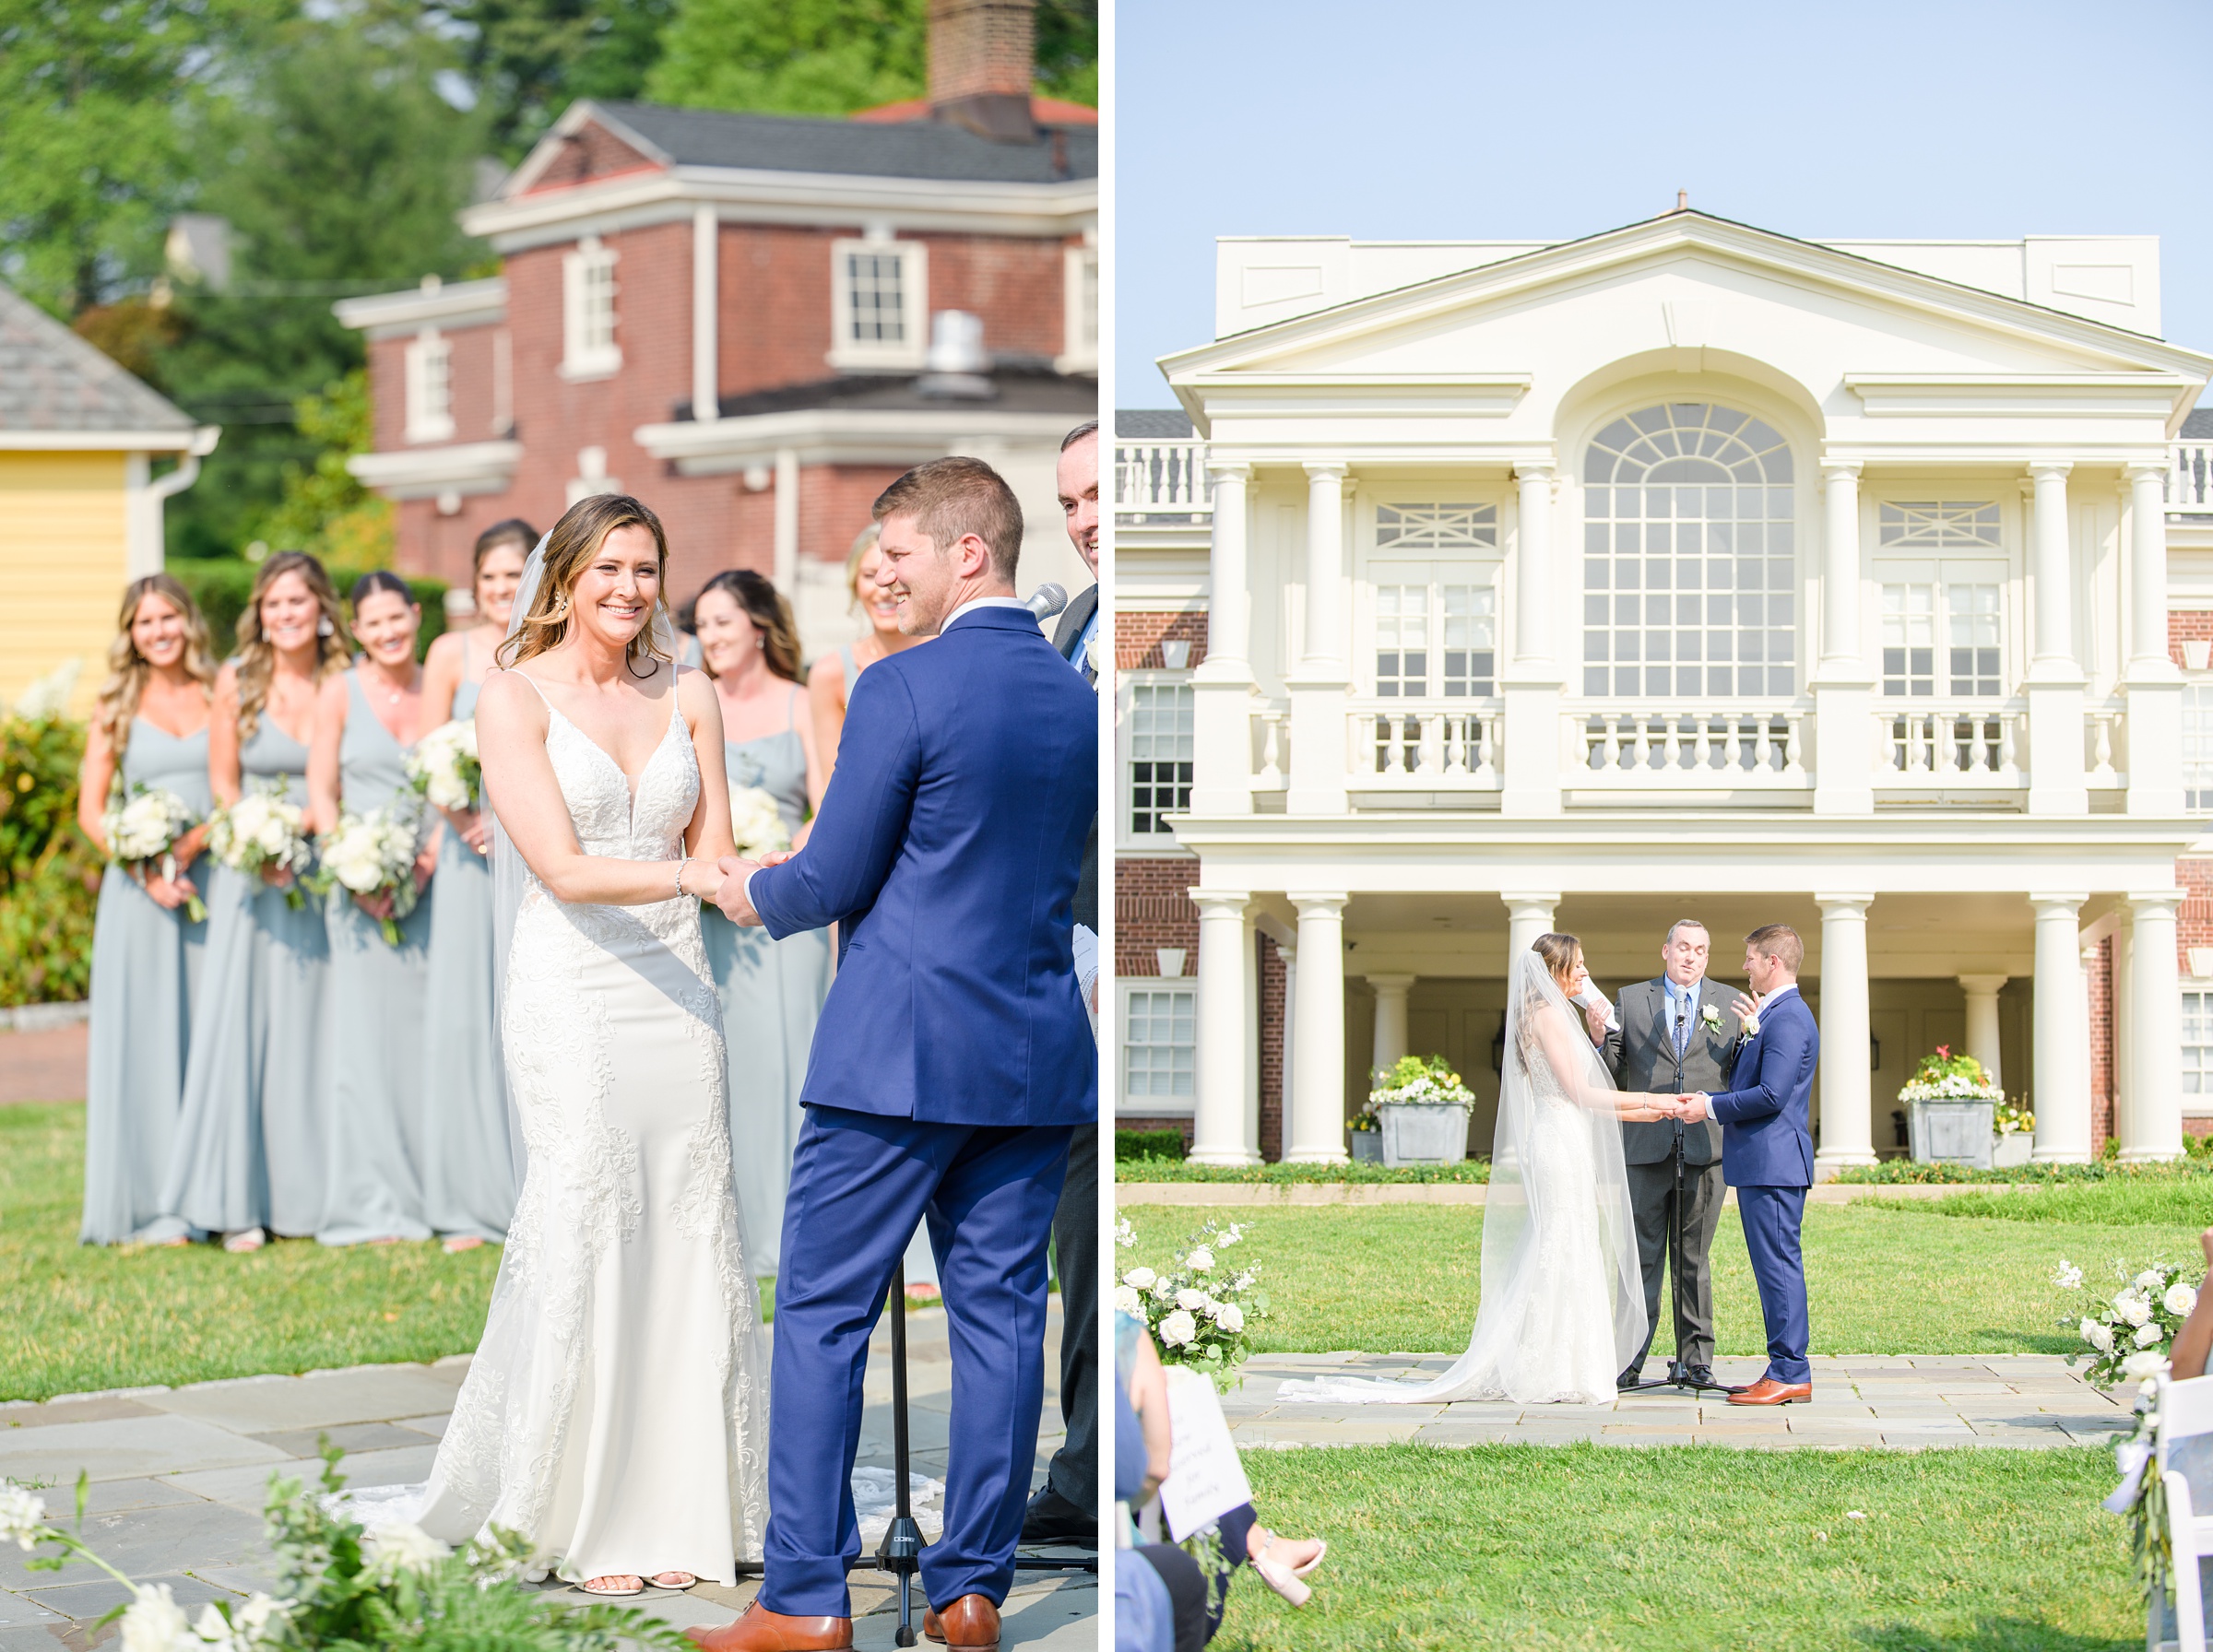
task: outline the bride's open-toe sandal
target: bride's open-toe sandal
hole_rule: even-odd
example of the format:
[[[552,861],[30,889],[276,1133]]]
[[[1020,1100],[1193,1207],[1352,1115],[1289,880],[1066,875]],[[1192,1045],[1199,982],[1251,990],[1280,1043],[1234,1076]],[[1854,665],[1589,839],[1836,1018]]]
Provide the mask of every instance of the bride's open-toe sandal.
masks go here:
[[[1249,1554],[1249,1564],[1269,1587],[1293,1607],[1302,1607],[1309,1600],[1312,1592],[1284,1563],[1272,1554],[1279,1540],[1272,1533],[1260,1552]]]
[[[263,1229],[256,1227],[231,1233],[224,1237],[221,1247],[227,1252],[233,1254],[247,1254],[260,1250],[265,1245],[266,1235]]]
[[[634,1575],[609,1575],[588,1579],[576,1586],[582,1593],[599,1597],[624,1598],[638,1596],[645,1592],[645,1581]],[[626,1584],[630,1587],[614,1587]]]
[[[1295,1577],[1303,1578],[1308,1576],[1320,1566],[1327,1553],[1327,1544],[1325,1540],[1315,1540],[1315,1552],[1304,1563],[1291,1567],[1292,1574]]]
[[[649,1580],[655,1587],[679,1592],[692,1588],[701,1580],[697,1575],[683,1571],[671,1571],[653,1575]]]

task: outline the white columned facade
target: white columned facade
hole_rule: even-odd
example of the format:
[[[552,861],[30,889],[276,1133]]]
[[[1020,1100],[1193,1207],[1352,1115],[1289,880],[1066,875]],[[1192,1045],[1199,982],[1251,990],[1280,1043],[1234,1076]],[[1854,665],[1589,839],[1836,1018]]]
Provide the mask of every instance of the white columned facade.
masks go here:
[[[1532,949],[1536,938],[1553,930],[1556,905],[1561,897],[1557,891],[1548,892],[1509,892],[1500,895],[1509,914],[1508,978],[1510,985],[1518,959]]]
[[[1863,651],[1860,595],[1862,562],[1859,462],[1828,461],[1822,465],[1824,525],[1821,657],[1809,687],[1816,702],[1814,739],[1815,811],[1827,814],[1871,814],[1874,806],[1869,740],[1875,683]]]
[[[1210,564],[1206,654],[1193,674],[1194,782],[1189,808],[1193,815],[1246,814],[1251,812],[1251,706],[1254,680],[1249,659],[1249,503],[1251,466],[1241,462],[1209,462],[1213,504]]]
[[[1866,914],[1874,896],[1863,893],[1817,893],[1815,898],[1823,919],[1820,974],[1820,1129],[1815,1173],[1819,1179],[1829,1179],[1843,1166],[1876,1163],[1872,1139],[1869,1002]]]
[[[1366,978],[1377,995],[1371,1065],[1375,1070],[1386,1070],[1409,1053],[1408,1000],[1410,989],[1417,977],[1411,974],[1369,974]]]
[[[1348,1161],[1343,1137],[1344,1050],[1343,917],[1347,893],[1291,892],[1289,896],[1298,913],[1298,973],[1292,1035],[1296,1086],[1285,1121],[1285,1162],[1337,1163]]]
[[[1291,761],[1285,809],[1293,815],[1339,815],[1346,811],[1346,732],[1344,715],[1347,667],[1344,653],[1345,605],[1343,599],[1343,503],[1347,465],[1337,461],[1308,461],[1303,466],[1308,480],[1304,635],[1299,667],[1286,678],[1291,702]]]
[[[2003,1085],[1998,995],[2009,978],[2003,974],[1970,974],[1957,977],[1966,997],[1965,1053],[1982,1064],[1992,1084]]]
[[[2166,466],[2164,458],[2125,466],[2130,523],[2128,570],[2130,636],[2125,677],[2127,812],[2172,818],[2184,811],[2181,764],[2183,679],[2169,653],[2168,578],[2164,484]]]
[[[2130,1137],[2120,1143],[2120,1157],[2124,1160],[2173,1159],[2183,1154],[2180,996],[2176,923],[2182,891],[2161,891],[2128,895],[2132,924],[2129,978]]]
[[[2072,613],[2074,600],[2068,492],[2069,462],[2041,461],[2029,466],[2033,490],[2030,565],[2034,584],[2032,659],[2024,690],[2029,708],[2029,812],[2040,814],[2085,814],[2089,808],[2085,775],[2083,699],[2085,678],[2074,653]]]
[[[2087,894],[2071,892],[2030,894],[2035,919],[2032,1033],[2034,1158],[2040,1162],[2086,1162],[2090,1159],[2091,1138],[2085,985],[2081,974],[2077,928],[2079,910]]]
[[[1255,1162],[1246,1144],[1245,1119],[1248,1049],[1246,1041],[1249,956],[1245,944],[1245,913],[1250,898],[1247,891],[1193,888],[1189,896],[1199,911],[1199,934],[1196,1020],[1196,1074],[1193,1136],[1189,1157],[1195,1163],[1246,1164]]]
[[[1548,459],[1517,462],[1514,636],[1510,668],[1501,682],[1504,714],[1500,810],[1508,818],[1557,814],[1561,808],[1559,714],[1562,689],[1561,669],[1554,635],[1553,570],[1554,466]]]

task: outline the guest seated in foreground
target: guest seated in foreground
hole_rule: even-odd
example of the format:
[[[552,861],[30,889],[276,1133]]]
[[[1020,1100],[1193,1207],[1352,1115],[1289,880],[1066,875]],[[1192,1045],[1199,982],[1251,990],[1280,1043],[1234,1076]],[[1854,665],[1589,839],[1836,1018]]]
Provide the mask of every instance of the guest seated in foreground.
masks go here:
[[[2176,1334],[2171,1351],[2170,1380],[2180,1381],[2205,1375],[2209,1353],[2213,1351],[2213,1292],[2201,1287],[2195,1304]],[[2208,1275],[2213,1277],[2213,1227],[2201,1233],[2200,1243],[2207,1263]]]

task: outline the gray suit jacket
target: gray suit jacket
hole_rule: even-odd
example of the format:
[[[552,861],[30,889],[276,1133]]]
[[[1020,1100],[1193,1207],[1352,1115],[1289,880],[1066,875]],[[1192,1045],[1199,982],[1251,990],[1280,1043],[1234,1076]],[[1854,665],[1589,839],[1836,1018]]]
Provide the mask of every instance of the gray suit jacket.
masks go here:
[[[1660,978],[1624,987],[1615,1009],[1619,1029],[1609,1031],[1602,1052],[1617,1086],[1624,1092],[1669,1093],[1726,1091],[1731,1064],[1743,1035],[1741,1021],[1728,1009],[1735,991],[1708,978],[1700,983],[1698,1003],[1701,1019],[1692,1029],[1679,1073],[1665,1018],[1665,990]],[[1672,1157],[1677,1125],[1672,1119],[1623,1125],[1625,1159],[1629,1163],[1655,1163]],[[1718,1162],[1722,1155],[1721,1132],[1712,1119],[1684,1127],[1685,1162],[1699,1166]],[[1715,1032],[1705,1024],[1702,1012],[1710,1006],[1719,1015],[1722,1030]]]

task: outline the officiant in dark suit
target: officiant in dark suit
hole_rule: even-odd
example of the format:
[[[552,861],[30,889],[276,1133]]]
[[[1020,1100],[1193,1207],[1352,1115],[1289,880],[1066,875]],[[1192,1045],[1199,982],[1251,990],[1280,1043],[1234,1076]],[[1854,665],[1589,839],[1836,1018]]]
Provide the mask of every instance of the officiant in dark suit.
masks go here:
[[[1721,1130],[1710,1118],[1691,1125],[1676,1118],[1621,1126],[1645,1295],[1648,1326],[1657,1329],[1663,1284],[1678,1218],[1675,1148],[1682,1141],[1681,1249],[1673,1292],[1676,1353],[1670,1364],[1693,1381],[1710,1383],[1715,1344],[1710,1253],[1724,1198]],[[1622,989],[1615,1015],[1604,1032],[1602,1056],[1623,1092],[1686,1093],[1726,1089],[1731,1061],[1743,1035],[1734,991],[1706,980],[1710,938],[1702,924],[1686,919],[1673,925],[1663,946],[1663,975]],[[1653,1331],[1648,1330],[1645,1346],[1617,1379],[1625,1389],[1638,1382]]]

